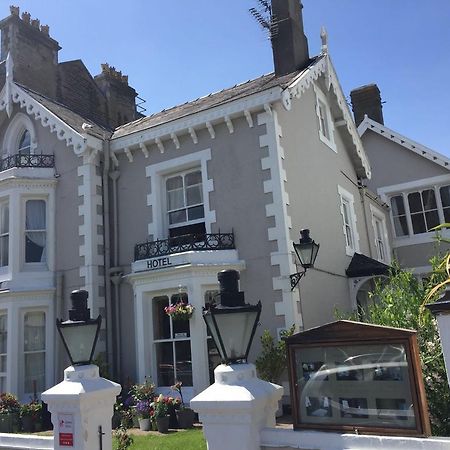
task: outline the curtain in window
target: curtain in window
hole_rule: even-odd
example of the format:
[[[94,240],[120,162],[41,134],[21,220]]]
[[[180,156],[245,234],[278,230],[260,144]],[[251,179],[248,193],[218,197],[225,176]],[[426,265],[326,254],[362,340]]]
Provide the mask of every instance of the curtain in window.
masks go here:
[[[30,200],[26,202],[26,222],[25,226],[26,230],[26,241],[25,262],[46,262],[46,214],[45,201],[41,200]]]
[[[31,144],[31,136],[28,130],[25,130],[23,133],[19,142],[18,149],[18,153],[26,155],[30,154]]]
[[[37,392],[42,392],[45,387],[45,312],[30,312],[25,314],[24,319],[24,393],[32,393],[35,387]]]

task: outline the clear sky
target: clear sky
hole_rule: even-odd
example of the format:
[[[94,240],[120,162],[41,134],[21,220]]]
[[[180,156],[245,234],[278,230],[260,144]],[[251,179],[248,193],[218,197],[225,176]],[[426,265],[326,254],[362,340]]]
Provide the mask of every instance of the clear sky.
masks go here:
[[[4,17],[9,14],[9,5],[13,2],[50,27],[50,35],[61,44],[60,61],[82,59],[93,75],[100,72],[100,63],[107,62],[129,76],[129,82],[146,101],[147,114],[211,93],[272,71],[273,66],[270,42],[247,10],[256,4],[256,0],[108,0],[0,0],[0,14]],[[320,51],[320,27],[325,24],[329,35],[329,49],[346,97],[354,87],[374,82],[379,85],[383,99],[385,124],[402,134],[450,157],[450,92],[448,80],[450,69],[450,0],[303,0],[305,28],[312,56]]]

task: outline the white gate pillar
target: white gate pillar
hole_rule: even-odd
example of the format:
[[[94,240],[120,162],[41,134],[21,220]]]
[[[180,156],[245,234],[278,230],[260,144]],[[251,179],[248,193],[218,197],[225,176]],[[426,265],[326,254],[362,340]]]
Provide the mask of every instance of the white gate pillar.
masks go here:
[[[99,376],[99,368],[94,365],[85,365],[83,366],[70,366],[64,370],[64,381],[42,393],[42,400],[48,404],[54,428],[54,449],[59,450],[92,450],[99,449],[112,450],[112,433],[111,422],[115,400],[121,389],[120,385]]]
[[[260,450],[260,433],[263,428],[275,426],[275,413],[278,408],[278,402],[282,395],[283,387],[256,378],[256,367],[252,364],[235,364],[233,365],[219,365],[215,370],[215,383],[202,392],[191,400],[190,405],[198,413],[203,425],[203,429],[208,445],[208,450],[226,450],[233,449]]]

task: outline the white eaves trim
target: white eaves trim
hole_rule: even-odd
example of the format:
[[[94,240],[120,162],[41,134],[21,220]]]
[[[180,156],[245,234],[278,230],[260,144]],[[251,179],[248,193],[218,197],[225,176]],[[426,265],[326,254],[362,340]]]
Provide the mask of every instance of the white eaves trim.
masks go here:
[[[398,144],[422,157],[450,170],[450,159],[443,155],[430,149],[429,148],[406,137],[377,122],[365,115],[364,119],[358,127],[358,132],[361,137],[368,129]]]
[[[13,82],[7,82],[0,93],[0,110],[10,110],[11,102],[17,103],[21,108],[25,109],[27,114],[36,120],[40,121],[43,127],[48,127],[51,133],[55,133],[58,139],[65,142],[68,147],[72,145],[75,154],[80,155],[84,153],[88,147],[98,150],[102,148],[102,140],[89,135],[82,135],[76,131],[69,125],[44,106]]]
[[[281,99],[282,90],[278,85],[270,89],[248,96],[244,98],[228,102],[228,103],[202,111],[159,125],[124,136],[112,139],[110,146],[112,152],[120,151],[132,147],[138,147],[140,143],[154,142],[156,138],[162,140],[171,139],[171,134],[185,134],[189,133],[189,129],[195,129],[197,127],[205,128],[207,123],[214,125],[215,122],[222,121],[227,117],[231,119],[248,111],[256,110],[264,107],[265,105]]]

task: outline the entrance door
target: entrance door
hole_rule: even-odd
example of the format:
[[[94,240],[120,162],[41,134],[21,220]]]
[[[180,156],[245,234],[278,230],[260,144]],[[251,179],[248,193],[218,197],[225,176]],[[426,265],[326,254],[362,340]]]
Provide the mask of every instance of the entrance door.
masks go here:
[[[184,387],[193,386],[192,375],[190,324],[189,320],[176,321],[167,315],[163,308],[181,301],[188,303],[188,298],[186,293],[176,293],[178,294],[160,296],[152,298],[153,316],[153,322],[154,342],[156,358],[157,378],[156,382],[159,387],[169,387],[175,384],[176,381],[181,381]]]

